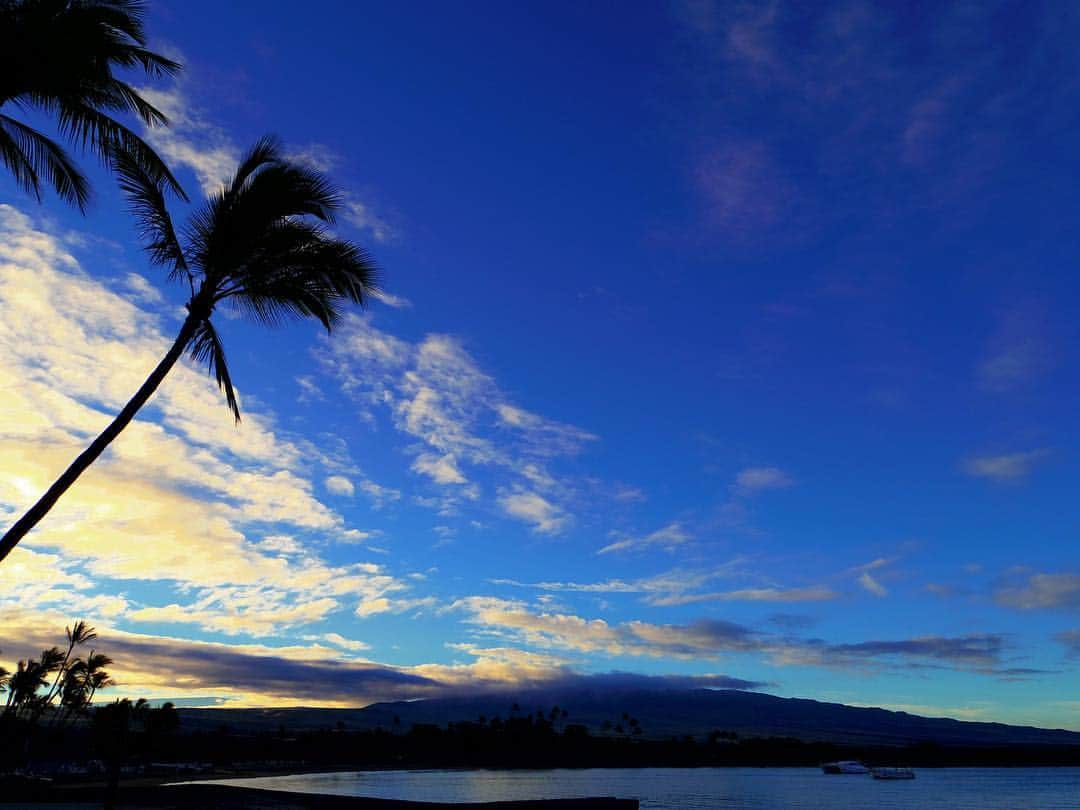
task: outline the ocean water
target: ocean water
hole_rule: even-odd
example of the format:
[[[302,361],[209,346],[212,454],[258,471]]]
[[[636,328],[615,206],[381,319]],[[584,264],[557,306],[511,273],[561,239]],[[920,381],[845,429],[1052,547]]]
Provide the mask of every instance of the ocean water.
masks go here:
[[[1041,810],[1045,808],[1080,808],[1080,768],[1026,768],[1006,769],[972,768],[920,769],[913,781],[877,781],[868,776],[831,776],[809,768],[661,768],[653,769],[461,770],[377,771],[298,775],[215,781],[219,783],[313,793],[431,801],[462,802],[601,796],[639,799],[647,810],[692,810],[696,808],[813,808],[890,810],[894,808],[948,808],[952,810]]]

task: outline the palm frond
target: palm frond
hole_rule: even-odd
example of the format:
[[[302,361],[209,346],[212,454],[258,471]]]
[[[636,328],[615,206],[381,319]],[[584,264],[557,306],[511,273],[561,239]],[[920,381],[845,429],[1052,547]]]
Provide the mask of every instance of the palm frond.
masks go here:
[[[323,222],[332,223],[336,212],[342,205],[341,195],[322,173],[312,168],[298,164],[286,163],[276,163],[268,166],[252,177],[238,203],[245,208],[245,217],[266,226],[288,217],[312,216]]]
[[[103,112],[83,103],[61,104],[58,114],[61,132],[108,161],[116,151],[126,151],[141,165],[147,174],[181,199],[187,201],[188,197],[170,169],[149,145],[133,131]]]
[[[141,65],[145,72],[153,78],[159,78],[165,76],[173,76],[182,69],[182,64],[176,61],[152,52],[142,47],[130,46],[125,49],[125,56],[129,61],[124,62],[125,66]]]
[[[68,5],[67,13],[73,24],[82,27],[96,27],[107,31],[112,30],[142,45],[146,44],[143,22],[145,11],[145,3],[135,0],[85,0],[75,3],[52,3],[53,7]]]
[[[40,200],[42,179],[49,184],[62,199],[84,211],[90,197],[89,183],[68,155],[60,146],[38,131],[8,116],[0,115],[0,159],[12,173],[17,183]]]
[[[87,643],[97,637],[95,628],[89,626],[85,620],[80,620],[75,623],[73,628],[65,628],[70,647]]]
[[[315,317],[329,333],[340,318],[342,304],[349,302],[363,304],[378,291],[378,271],[369,256],[358,246],[349,242],[320,236],[300,241],[285,250],[269,249],[255,259],[237,279],[229,295],[230,301],[239,312],[267,325],[275,325],[289,318]],[[306,229],[302,224],[289,222],[277,230],[301,236]],[[281,235],[276,233],[267,236],[272,248]]]
[[[152,262],[169,268],[169,278],[174,279],[182,276],[192,283],[192,277],[165,202],[164,180],[150,176],[143,165],[127,150],[115,150],[111,157],[112,166],[117,175],[120,187],[126,197]]]
[[[257,142],[242,161],[232,181],[221,195],[216,195],[193,217],[189,231],[193,264],[202,267],[208,276],[223,280],[236,268],[247,264],[252,256],[264,251],[263,244],[268,234],[286,220],[311,216],[328,223],[341,203],[340,195],[321,173],[307,167],[295,165],[280,159],[277,139],[266,137]]]
[[[362,304],[378,291],[378,273],[370,257],[357,245],[331,237],[324,227],[341,203],[341,195],[321,172],[280,159],[277,141],[270,137],[260,140],[246,156],[227,190],[215,196],[192,218],[188,232],[191,246],[190,261],[204,277],[204,285],[213,304],[226,300],[242,314],[264,324],[275,325],[287,319],[314,317],[329,331],[340,317],[342,305],[349,302]]]
[[[113,79],[93,91],[86,93],[84,100],[93,106],[103,109],[119,111],[131,111],[149,127],[163,126],[168,125],[168,118],[164,113],[141,96],[137,90],[129,84],[119,80]]]
[[[276,136],[267,135],[260,138],[255,144],[242,158],[232,181],[229,187],[230,193],[234,195],[240,191],[251,176],[264,167],[270,165],[281,163],[280,143]]]
[[[238,402],[230,375],[223,345],[212,324],[208,319],[203,319],[188,345],[191,357],[197,362],[206,365],[209,372],[213,373],[220,388],[225,394],[228,406],[232,412],[237,423],[241,420]]]

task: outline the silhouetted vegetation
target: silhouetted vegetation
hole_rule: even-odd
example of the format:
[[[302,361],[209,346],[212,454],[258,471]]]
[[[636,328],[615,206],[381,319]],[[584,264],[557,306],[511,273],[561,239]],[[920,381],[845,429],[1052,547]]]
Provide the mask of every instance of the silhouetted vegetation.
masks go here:
[[[96,639],[96,632],[82,620],[65,629],[67,642],[65,648],[54,647],[42,650],[37,659],[18,660],[16,671],[10,674],[0,666],[0,694],[6,693],[0,721],[8,735],[25,726],[36,726],[45,715],[51,728],[60,727],[87,712],[98,690],[111,686],[112,681],[105,668],[112,663],[111,658],[92,649],[86,656],[76,655],[76,651]]]
[[[43,184],[51,187],[65,201],[84,209],[90,197],[89,181],[61,145],[42,133],[6,113],[10,110],[39,110],[53,117],[63,137],[108,164],[121,153],[171,191],[186,200],[183,190],[161,158],[139,136],[115,118],[116,113],[131,112],[149,127],[168,124],[164,114],[113,72],[118,69],[141,67],[150,78],[173,74],[181,68],[177,62],[148,50],[143,24],[143,4],[129,0],[0,0],[0,159],[19,185],[41,200]]]
[[[352,769],[476,767],[505,768],[605,767],[794,766],[816,766],[825,761],[851,758],[877,764],[908,764],[914,766],[971,766],[1080,765],[1080,746],[947,747],[925,742],[906,746],[847,746],[771,737],[742,738],[721,728],[702,738],[649,739],[645,733],[624,733],[593,734],[586,726],[569,722],[558,730],[549,717],[534,715],[521,717],[491,718],[483,722],[456,722],[444,727],[418,723],[402,734],[389,729],[350,731],[340,725],[320,731],[293,733],[284,731],[250,734],[228,728],[179,734],[170,738],[171,755],[182,761],[195,758],[218,767],[339,768]]]
[[[66,629],[66,646],[43,649],[37,658],[18,660],[15,671],[10,673],[0,666],[0,693],[3,697],[3,709],[0,713],[0,738],[5,741],[3,767],[12,768],[27,766],[47,746],[49,740],[61,734],[66,726],[87,716],[98,691],[109,687],[113,682],[105,668],[112,663],[109,657],[92,649],[83,656],[80,650],[97,638],[94,629],[81,620]]]
[[[71,727],[62,738],[54,736],[51,762],[98,760],[113,774],[128,772],[261,771],[477,767],[494,768],[634,767],[815,766],[835,759],[858,759],[871,764],[903,764],[918,767],[1080,765],[1080,746],[1034,746],[952,747],[923,742],[906,746],[849,746],[776,737],[743,737],[720,728],[703,737],[649,739],[645,733],[621,732],[593,734],[587,727],[544,712],[447,724],[446,728],[418,723],[402,733],[393,727],[351,732],[342,722],[322,730],[293,732],[285,728],[252,734],[223,724],[216,728],[187,731],[177,727],[176,713],[169,705],[157,710],[124,701],[97,709],[92,726]]]

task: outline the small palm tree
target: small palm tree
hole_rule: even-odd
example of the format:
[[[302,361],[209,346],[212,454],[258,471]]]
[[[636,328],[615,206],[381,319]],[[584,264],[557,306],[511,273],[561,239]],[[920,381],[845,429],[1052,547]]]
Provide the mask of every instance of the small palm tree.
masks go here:
[[[26,716],[36,716],[44,698],[37,694],[38,690],[49,685],[50,676],[59,669],[64,659],[64,654],[57,646],[41,651],[38,659],[18,660],[16,672],[10,676],[8,697],[6,702],[5,715]]]
[[[314,317],[331,333],[345,302],[363,304],[378,291],[376,269],[363,250],[354,244],[334,237],[326,230],[341,202],[340,195],[320,172],[284,159],[275,138],[262,138],[244,158],[231,182],[192,216],[182,245],[164,202],[164,179],[150,175],[136,158],[122,151],[112,155],[116,170],[141,229],[152,261],[169,269],[170,278],[185,281],[191,294],[186,306],[188,314],[170,350],[114,420],[0,540],[0,561],[48,512],[60,497],[115,439],[149,399],[183,353],[206,366],[215,377],[238,423],[240,412],[222,342],[211,319],[218,305],[228,302],[238,313],[265,325],[275,325],[291,317]]]
[[[113,117],[118,112],[132,112],[150,127],[168,123],[164,114],[113,73],[116,68],[140,67],[151,77],[174,74],[181,65],[147,49],[143,23],[143,5],[137,0],[0,0],[0,160],[11,172],[16,182],[40,200],[43,185],[51,186],[62,199],[83,209],[89,200],[90,188],[85,176],[63,148],[43,133],[7,114],[7,109],[39,110],[55,118],[64,137],[107,161],[116,150],[122,150],[183,199],[187,198],[166,165],[141,138]]]

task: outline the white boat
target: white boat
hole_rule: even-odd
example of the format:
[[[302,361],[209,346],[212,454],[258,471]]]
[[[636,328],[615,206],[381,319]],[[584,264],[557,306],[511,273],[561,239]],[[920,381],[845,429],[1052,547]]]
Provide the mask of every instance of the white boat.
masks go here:
[[[886,780],[909,780],[915,778],[915,773],[911,768],[901,767],[879,767],[872,770],[873,779]]]
[[[870,773],[870,769],[861,762],[848,760],[826,763],[822,765],[822,769],[825,774],[854,775],[864,775]]]

